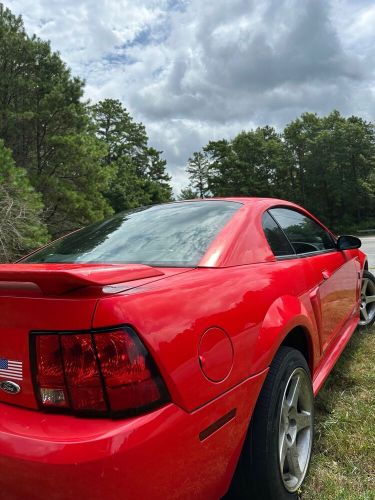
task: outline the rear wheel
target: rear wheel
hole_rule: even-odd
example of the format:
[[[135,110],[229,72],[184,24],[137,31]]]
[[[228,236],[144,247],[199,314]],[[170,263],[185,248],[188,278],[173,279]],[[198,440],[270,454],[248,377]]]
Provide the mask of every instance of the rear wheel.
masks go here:
[[[257,403],[229,496],[233,498],[290,500],[298,498],[297,492],[306,476],[310,460],[313,437],[314,403],[310,373],[305,359],[299,351],[288,347],[281,347],[272,363]]]
[[[370,272],[365,270],[363,274],[361,289],[360,319],[359,326],[366,327],[372,325],[375,321],[375,279],[374,275]]]

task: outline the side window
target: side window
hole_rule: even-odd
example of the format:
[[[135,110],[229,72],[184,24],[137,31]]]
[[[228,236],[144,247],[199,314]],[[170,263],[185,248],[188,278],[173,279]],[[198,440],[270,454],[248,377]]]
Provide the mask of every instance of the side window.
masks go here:
[[[282,230],[280,228],[269,214],[268,212],[265,212],[262,219],[264,232],[267,240],[275,256],[284,256],[291,255],[295,254],[295,253]]]
[[[304,215],[294,210],[283,208],[275,208],[270,210],[270,212],[285,233],[297,254],[300,254],[327,250],[335,248],[334,242],[328,233],[319,225],[315,221]]]

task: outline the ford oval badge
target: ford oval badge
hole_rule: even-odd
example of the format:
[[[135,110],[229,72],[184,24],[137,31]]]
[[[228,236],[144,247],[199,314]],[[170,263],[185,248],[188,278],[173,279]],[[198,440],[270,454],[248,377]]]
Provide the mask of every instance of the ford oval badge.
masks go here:
[[[7,393],[12,394],[16,394],[20,392],[21,388],[18,384],[12,381],[7,381],[1,381],[0,384],[0,389]]]

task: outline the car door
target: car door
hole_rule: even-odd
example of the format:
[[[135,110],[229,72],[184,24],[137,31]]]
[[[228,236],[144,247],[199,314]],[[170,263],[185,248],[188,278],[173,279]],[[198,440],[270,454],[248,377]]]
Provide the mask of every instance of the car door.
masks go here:
[[[308,260],[315,273],[317,286],[316,294],[318,307],[320,306],[321,321],[320,328],[320,337],[322,349],[324,351],[342,327],[353,311],[356,306],[358,294],[357,262],[348,253],[337,250],[332,235],[314,220],[301,212],[289,208],[277,207],[268,211],[284,232],[298,257]]]

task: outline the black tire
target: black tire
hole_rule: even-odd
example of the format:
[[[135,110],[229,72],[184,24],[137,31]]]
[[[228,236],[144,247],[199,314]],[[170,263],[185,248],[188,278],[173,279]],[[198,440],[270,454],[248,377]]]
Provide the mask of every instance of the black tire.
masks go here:
[[[369,297],[375,296],[375,277],[370,271],[366,270],[363,273],[361,289],[361,298],[360,317],[359,328],[365,328],[371,326],[375,321],[375,302],[371,302],[367,303]]]
[[[286,409],[281,416],[281,408],[283,400],[285,406],[288,401],[287,397],[292,389],[292,384],[298,384],[297,377],[301,376],[303,391],[303,397],[308,399],[308,404],[311,408],[310,417],[311,421],[305,430],[297,431],[295,436],[303,436],[297,432],[305,433],[303,439],[309,435],[309,450],[305,457],[302,482],[307,472],[311,456],[311,449],[313,437],[314,404],[310,372],[305,359],[299,351],[288,347],[281,347],[271,364],[270,369],[257,402],[249,429],[228,497],[233,499],[286,500],[293,500],[298,498],[298,491],[300,484],[295,489],[285,486],[285,478],[289,477],[285,471],[288,467],[289,456],[293,455],[289,449],[282,474],[279,455],[280,451],[279,444],[284,441],[280,434],[285,432],[284,438],[291,436],[285,429],[290,429],[290,418],[286,424],[285,417]],[[296,444],[299,438],[295,437]]]

